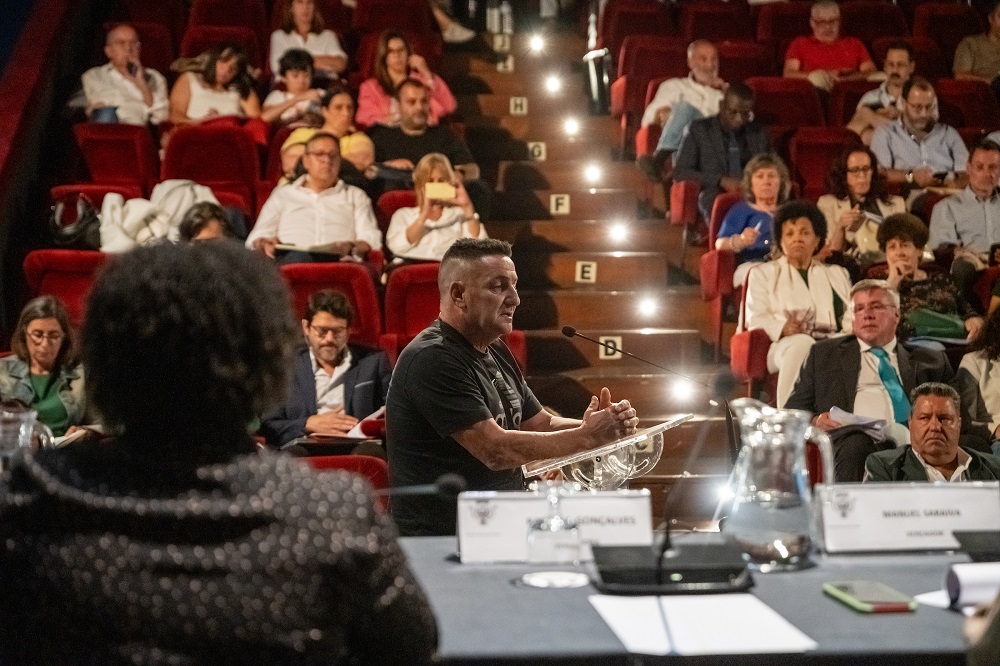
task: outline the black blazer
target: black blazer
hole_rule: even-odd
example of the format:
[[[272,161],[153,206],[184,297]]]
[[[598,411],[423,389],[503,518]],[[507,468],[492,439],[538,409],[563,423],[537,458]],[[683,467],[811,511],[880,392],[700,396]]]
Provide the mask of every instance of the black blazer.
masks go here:
[[[728,174],[728,140],[717,116],[696,120],[691,123],[680,147],[674,172],[674,180],[698,180],[704,189],[717,190],[721,178]],[[749,121],[743,128],[750,154],[748,158],[771,150],[770,140],[765,127]]]
[[[826,412],[835,406],[853,413],[861,362],[861,350],[857,339],[853,334],[819,341],[813,346],[801,371],[797,382],[784,408],[805,410],[818,414]],[[916,386],[929,381],[949,383],[953,376],[953,370],[944,353],[925,349],[909,350],[897,342],[896,351],[902,384],[907,397]]]
[[[927,473],[913,452],[912,446],[908,446],[872,453],[867,459],[865,465],[866,471],[865,482],[913,482],[928,481]],[[991,481],[1000,479],[1000,460],[994,457],[975,450],[963,447],[972,458],[967,471],[969,481]]]
[[[260,432],[271,446],[280,446],[305,434],[304,429],[307,419],[317,413],[317,402],[314,375],[308,347],[302,346],[295,358],[288,397],[282,404],[263,415]],[[391,373],[385,353],[364,346],[349,345],[352,361],[344,377],[344,406],[346,414],[362,419],[385,404]]]

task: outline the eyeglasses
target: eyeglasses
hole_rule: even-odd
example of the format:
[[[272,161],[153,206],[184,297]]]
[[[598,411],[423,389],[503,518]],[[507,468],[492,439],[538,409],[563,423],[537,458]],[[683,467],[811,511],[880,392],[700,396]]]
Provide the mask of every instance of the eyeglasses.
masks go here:
[[[336,151],[327,152],[317,151],[309,151],[305,153],[315,159],[333,161],[339,159],[340,153]]]
[[[889,305],[881,303],[875,303],[865,306],[855,307],[855,315],[867,312],[871,312],[875,314],[880,314],[890,309]]]
[[[322,339],[331,334],[335,337],[341,337],[347,333],[348,329],[346,326],[332,327],[319,327],[310,325],[310,328],[318,338]]]
[[[65,336],[62,332],[54,331],[47,332],[36,330],[27,333],[27,337],[33,342],[40,345],[44,340],[52,343],[58,343],[62,341]]]

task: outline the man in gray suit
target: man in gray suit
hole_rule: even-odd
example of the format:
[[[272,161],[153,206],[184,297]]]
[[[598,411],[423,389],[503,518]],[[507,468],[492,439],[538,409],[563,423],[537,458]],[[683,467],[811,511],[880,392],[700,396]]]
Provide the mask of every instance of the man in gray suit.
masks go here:
[[[886,423],[908,424],[910,410],[909,393],[918,385],[928,381],[949,382],[954,374],[944,353],[925,349],[907,349],[897,342],[895,335],[900,316],[898,294],[882,280],[862,280],[851,289],[851,299],[854,310],[853,335],[837,337],[817,342],[811,350],[785,408],[806,410],[814,413],[813,425],[827,432],[844,425],[831,418],[830,410],[834,407],[866,417],[885,419]],[[838,482],[858,482],[862,480],[867,457],[878,450],[895,448],[892,438],[879,442],[859,429],[845,429],[834,434],[835,477]]]

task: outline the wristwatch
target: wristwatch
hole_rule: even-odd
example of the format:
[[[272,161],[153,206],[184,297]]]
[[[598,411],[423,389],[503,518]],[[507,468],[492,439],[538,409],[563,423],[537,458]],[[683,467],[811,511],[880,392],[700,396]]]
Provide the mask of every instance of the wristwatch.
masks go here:
[[[913,170],[908,170],[905,176],[905,179],[906,183],[911,184],[914,182],[914,177]]]

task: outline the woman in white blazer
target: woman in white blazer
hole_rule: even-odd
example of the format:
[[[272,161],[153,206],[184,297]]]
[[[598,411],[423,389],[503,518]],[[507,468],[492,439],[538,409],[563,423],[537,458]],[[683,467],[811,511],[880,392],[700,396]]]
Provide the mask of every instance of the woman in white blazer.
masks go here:
[[[846,269],[840,266],[822,264],[815,259],[826,235],[826,220],[816,206],[809,201],[795,200],[782,205],[774,215],[774,236],[781,250],[781,255],[769,262],[755,266],[749,274],[744,321],[740,323],[740,330],[763,328],[772,342],[767,359],[769,372],[778,372],[777,407],[782,407],[792,391],[800,370],[816,338],[836,334],[849,327],[850,279]]]

